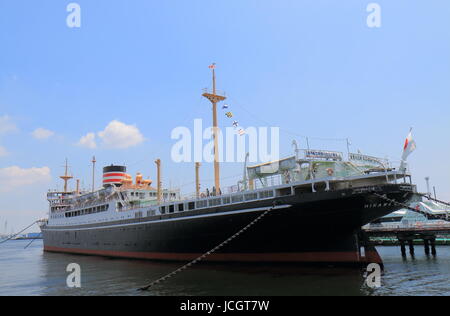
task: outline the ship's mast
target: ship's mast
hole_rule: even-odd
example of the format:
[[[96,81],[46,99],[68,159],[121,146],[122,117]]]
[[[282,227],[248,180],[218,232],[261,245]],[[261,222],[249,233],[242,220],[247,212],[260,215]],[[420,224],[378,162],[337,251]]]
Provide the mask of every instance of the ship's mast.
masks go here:
[[[157,167],[157,200],[158,204],[160,204],[162,200],[162,189],[161,170],[161,160],[159,159],[158,158],[155,162],[155,163]]]
[[[196,185],[196,194],[197,200],[200,196],[200,174],[199,176],[200,168],[201,164],[198,162],[195,163],[195,167]]]
[[[92,163],[92,191],[93,193],[95,190],[95,168],[96,160],[95,156],[93,156]]]
[[[214,149],[214,168],[215,188],[218,195],[221,191],[220,188],[220,172],[219,155],[219,151],[218,140],[219,132],[217,116],[217,103],[225,100],[227,97],[219,95],[216,92],[215,63],[208,67],[212,70],[213,84],[213,88],[212,93],[207,92],[203,93],[203,97],[207,98],[212,104],[213,118],[213,127]]]
[[[66,157],[65,166],[65,172],[64,176],[60,176],[60,177],[64,182],[64,193],[67,193],[68,191],[68,181],[74,177],[68,175],[68,161]]]

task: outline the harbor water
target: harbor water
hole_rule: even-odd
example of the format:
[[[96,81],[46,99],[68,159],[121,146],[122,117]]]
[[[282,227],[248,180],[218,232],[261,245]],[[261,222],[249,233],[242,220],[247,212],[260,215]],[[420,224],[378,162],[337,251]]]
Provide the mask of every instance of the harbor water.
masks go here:
[[[450,295],[450,247],[446,246],[437,247],[438,254],[436,258],[426,256],[421,247],[417,247],[415,260],[409,256],[406,260],[401,258],[399,247],[379,247],[378,250],[385,263],[385,270],[382,276],[382,284],[381,288],[371,289],[366,286],[361,271],[349,268],[325,267],[318,268],[291,266],[217,265],[199,265],[184,271],[163,283],[156,285],[147,292],[138,292],[137,288],[141,287],[179,267],[177,263],[158,263],[145,261],[116,259],[62,254],[44,253],[41,240],[36,240],[29,248],[23,249],[30,243],[26,240],[8,242],[0,246],[0,296],[31,295],[122,295],[217,296],[237,296],[317,295],[349,295],[362,296],[373,295],[377,296],[386,295]],[[77,263],[81,268],[81,289],[72,289],[67,287],[66,280],[69,274],[66,269],[70,263]]]

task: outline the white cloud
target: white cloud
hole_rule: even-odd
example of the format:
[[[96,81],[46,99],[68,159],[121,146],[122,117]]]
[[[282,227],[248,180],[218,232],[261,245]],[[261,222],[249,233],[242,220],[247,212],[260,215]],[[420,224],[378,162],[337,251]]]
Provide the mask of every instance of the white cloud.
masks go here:
[[[16,125],[12,122],[11,118],[7,115],[2,115],[4,116],[0,116],[0,135],[3,135],[12,132],[16,131],[17,129]]]
[[[35,184],[49,182],[51,179],[50,168],[46,167],[38,168],[32,167],[34,168],[24,169],[17,166],[10,166],[12,167],[0,168],[0,191],[4,192],[9,191],[13,189],[18,187],[34,185]]]
[[[112,120],[106,127],[104,131],[98,133],[98,136],[102,139],[102,143],[108,148],[123,149],[139,145],[141,143],[144,141],[144,137],[136,126],[132,125],[128,125],[116,120]]]
[[[0,137],[9,133],[17,131],[18,129],[17,127],[12,120],[8,115],[2,115],[4,116],[0,116]],[[6,149],[6,148],[0,145],[0,157],[4,157],[8,155],[9,155],[9,153]]]
[[[91,149],[95,149],[97,146],[95,139],[95,133],[88,133],[88,134],[82,137],[81,138],[78,143],[79,146],[86,147]]]
[[[3,157],[8,155],[9,154],[5,147],[1,146],[0,147],[0,157]]]
[[[54,134],[54,132],[43,128],[38,128],[32,132],[32,136],[36,139],[41,140],[47,139],[53,136]]]

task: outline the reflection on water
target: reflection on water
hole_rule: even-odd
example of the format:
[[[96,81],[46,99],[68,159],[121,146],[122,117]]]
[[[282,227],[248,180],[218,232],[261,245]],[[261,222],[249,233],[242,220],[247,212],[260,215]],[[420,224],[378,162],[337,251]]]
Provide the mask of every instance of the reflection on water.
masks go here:
[[[428,258],[418,253],[415,260],[402,260],[398,247],[380,247],[379,251],[385,262],[385,272],[382,279],[383,286],[375,291],[365,287],[361,272],[355,269],[330,267],[312,268],[288,266],[222,265],[199,265],[185,271],[163,283],[155,286],[148,292],[139,292],[135,290],[172,271],[181,265],[174,263],[158,263],[145,261],[113,259],[94,257],[46,253],[42,253],[42,241],[37,241],[26,250],[27,241],[12,241],[0,246],[0,295],[187,295],[191,296],[202,295],[357,295],[450,295],[450,247],[438,247],[438,258]],[[66,285],[67,272],[66,268],[69,263],[78,263],[82,270],[82,289],[69,289]]]

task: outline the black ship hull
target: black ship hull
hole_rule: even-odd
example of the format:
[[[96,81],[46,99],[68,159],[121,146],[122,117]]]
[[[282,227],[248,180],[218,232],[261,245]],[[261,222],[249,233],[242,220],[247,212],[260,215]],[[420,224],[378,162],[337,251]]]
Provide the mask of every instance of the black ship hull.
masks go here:
[[[372,193],[384,194],[389,198],[402,203],[407,202],[413,195],[414,187],[409,185],[383,185],[376,187],[340,190],[329,192],[305,193],[296,192],[295,195],[247,203],[243,205],[233,205],[194,211],[183,212],[102,224],[67,227],[42,227],[45,251],[114,257],[156,260],[185,261],[194,259],[210,250],[240,230],[264,212],[271,209],[267,215],[254,225],[218,251],[206,257],[205,261],[228,262],[292,262],[315,263],[364,263],[371,262],[382,263],[374,248],[367,248],[365,252],[361,250],[363,243],[359,235],[362,226],[399,209],[398,204],[389,203]]]

